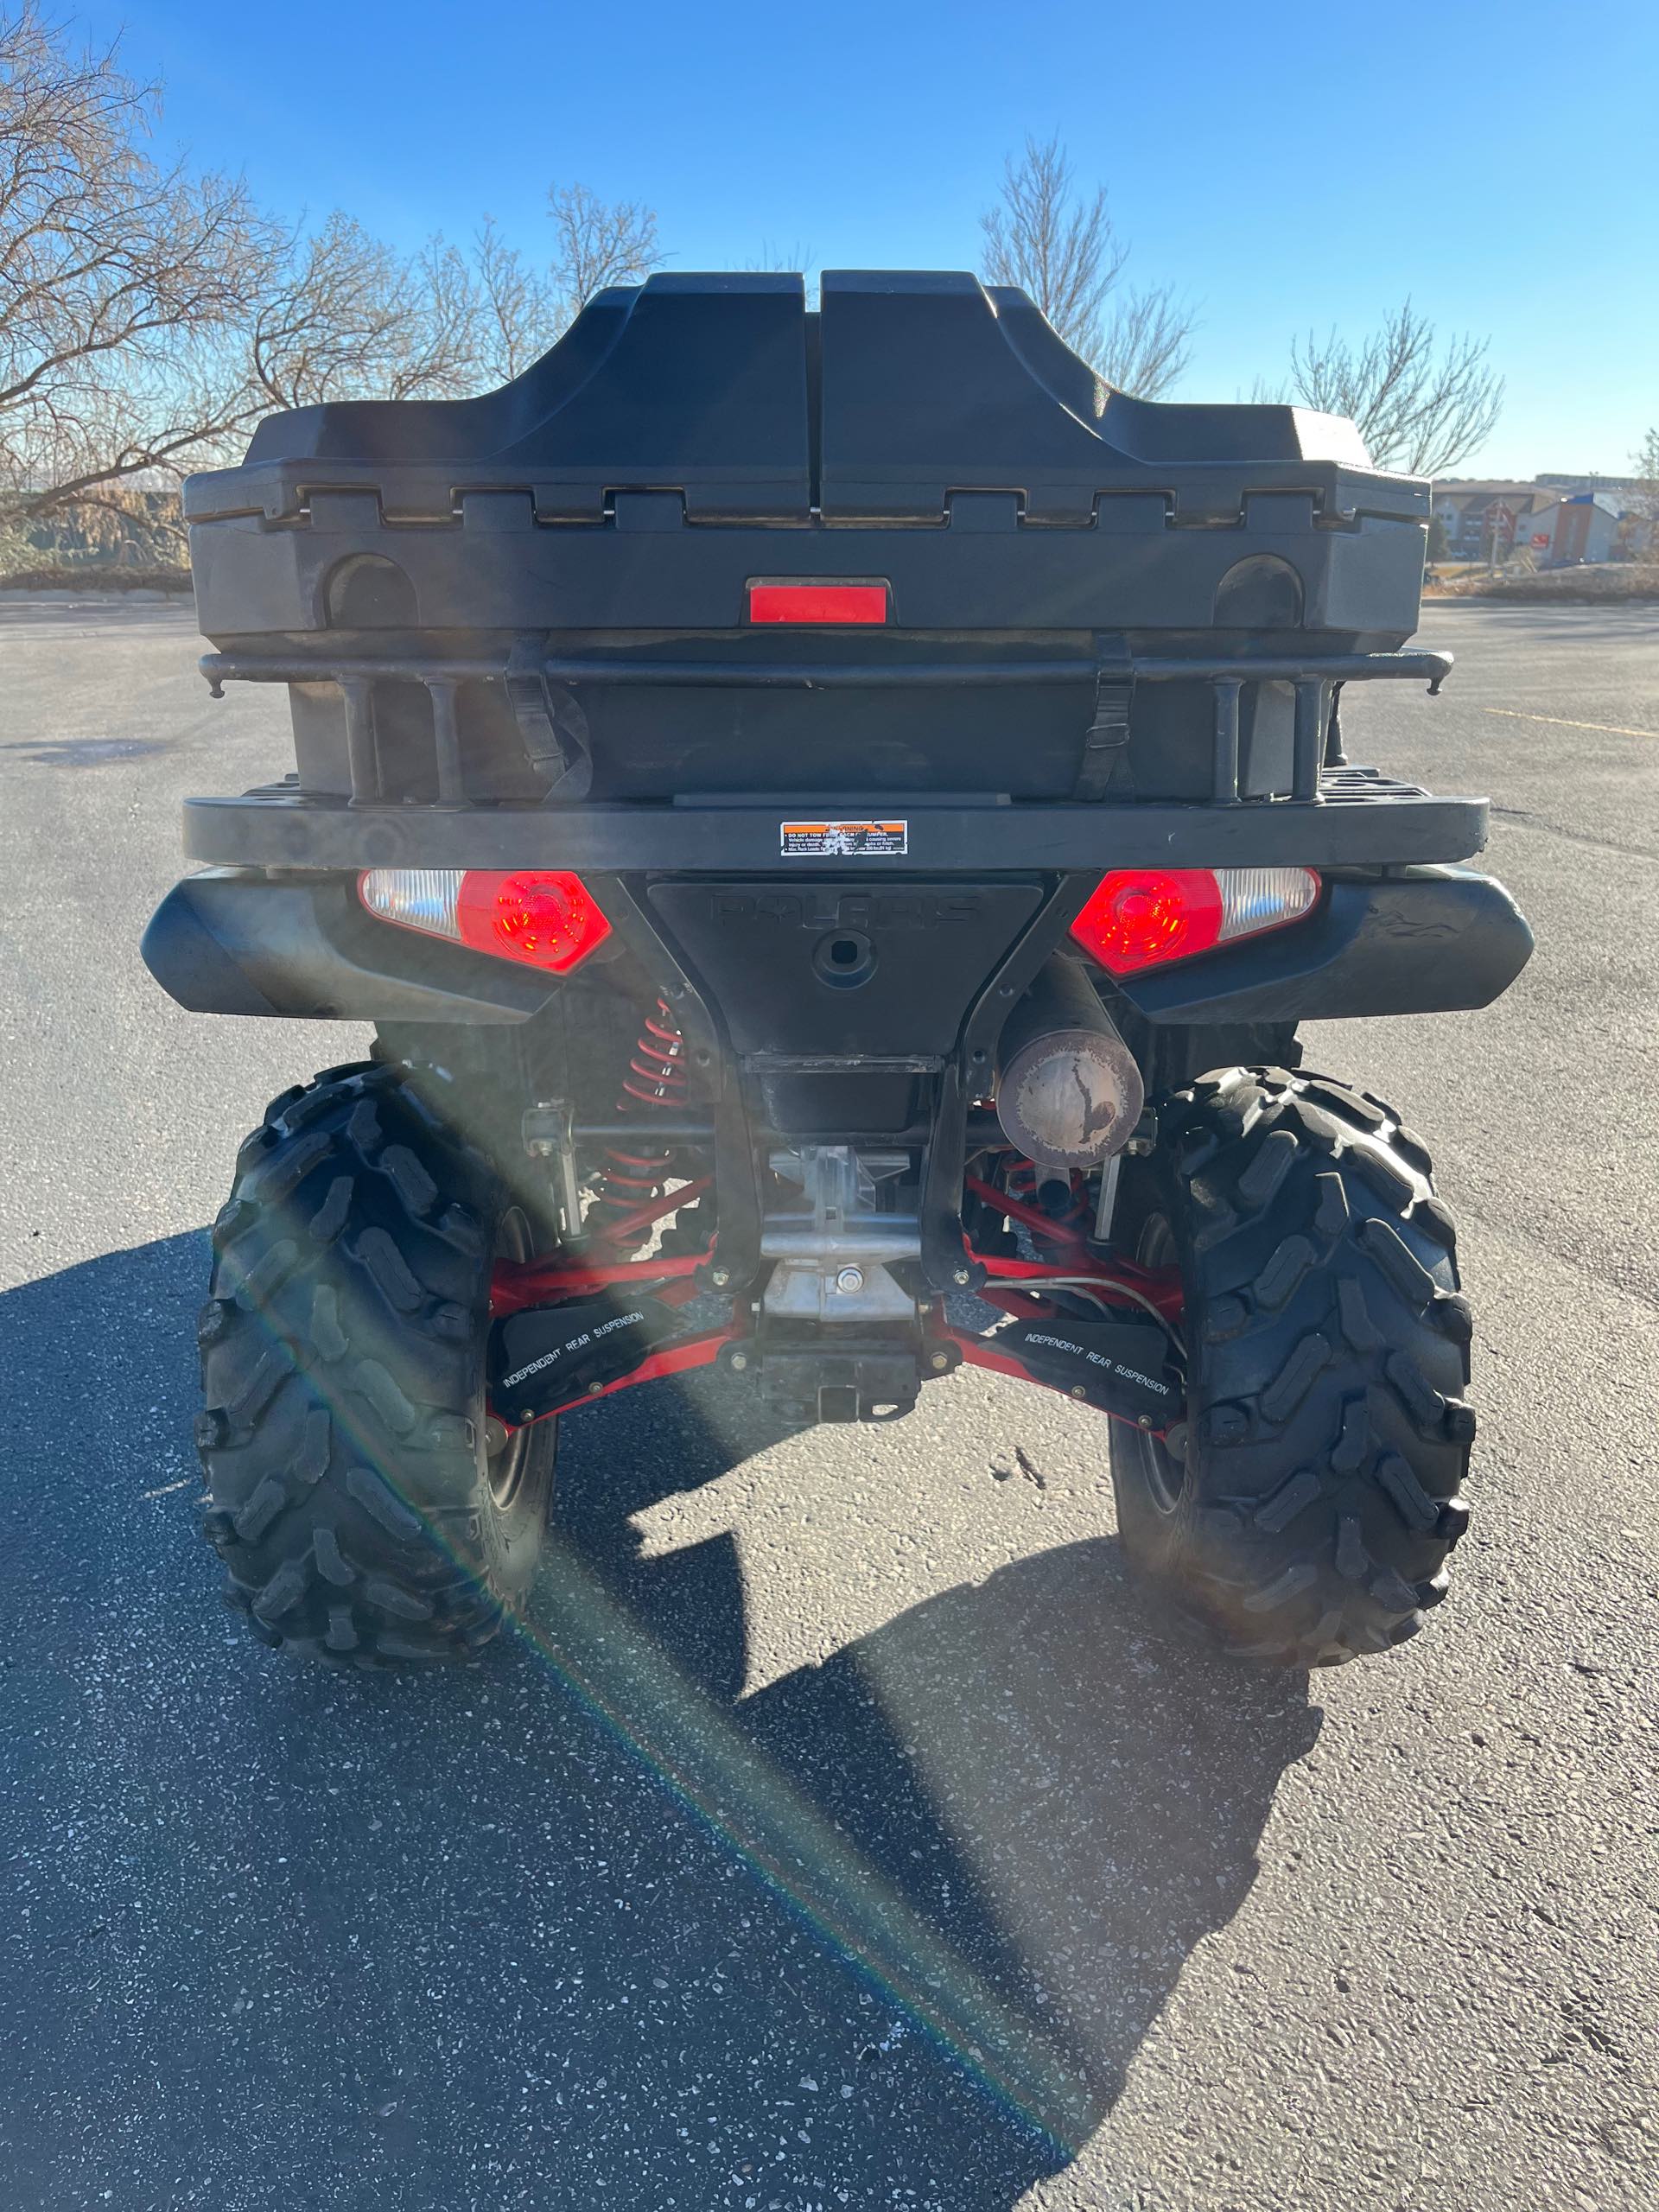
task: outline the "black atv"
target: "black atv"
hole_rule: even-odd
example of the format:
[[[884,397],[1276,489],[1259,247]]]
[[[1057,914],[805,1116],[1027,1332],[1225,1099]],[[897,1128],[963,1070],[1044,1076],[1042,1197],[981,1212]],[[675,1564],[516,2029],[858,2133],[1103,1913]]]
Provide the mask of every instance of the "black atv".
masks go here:
[[[559,1415],[650,1380],[716,1364],[792,1422],[893,1419],[963,1362],[1061,1392],[1108,1417],[1122,1543],[1179,1618],[1237,1657],[1318,1665],[1388,1649],[1417,1630],[1465,1522],[1470,1318],[1427,1153],[1391,1106],[1300,1067],[1300,1020],[1481,1007],[1516,977],[1532,940],[1502,888],[1457,866],[1484,843],[1485,803],[1440,798],[1345,760],[1338,710],[1348,684],[1445,677],[1445,656],[1400,650],[1417,622],[1428,487],[1371,469],[1350,424],[1284,406],[1153,405],[1105,390],[1021,295],[960,275],[831,272],[813,312],[796,276],[671,275],[601,293],[544,359],[503,390],[460,403],[332,403],[265,421],[242,467],[194,478],[186,496],[208,679],[288,685],[298,768],[279,785],[187,807],[193,874],[167,897],[144,941],[153,974],[191,1010],[373,1022],[373,1055],[285,1093],[242,1148],[201,1321],[209,1535],[257,1635],[351,1665],[471,1655],[528,1590],[545,1525]]]

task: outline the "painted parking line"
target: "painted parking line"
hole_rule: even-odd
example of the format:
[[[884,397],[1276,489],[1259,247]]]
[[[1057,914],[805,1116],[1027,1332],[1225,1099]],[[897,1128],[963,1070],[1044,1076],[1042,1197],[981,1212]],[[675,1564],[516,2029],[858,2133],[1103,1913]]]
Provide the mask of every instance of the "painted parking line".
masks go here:
[[[1493,707],[1482,707],[1478,710],[1491,715],[1607,734],[1632,735],[1641,737],[1659,738],[1659,730],[1609,725]]]

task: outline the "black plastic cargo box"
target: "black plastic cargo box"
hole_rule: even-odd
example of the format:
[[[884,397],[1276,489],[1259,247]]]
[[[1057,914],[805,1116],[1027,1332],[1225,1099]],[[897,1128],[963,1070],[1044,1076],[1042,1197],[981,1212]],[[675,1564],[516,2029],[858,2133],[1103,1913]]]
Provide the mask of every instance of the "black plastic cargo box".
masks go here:
[[[486,807],[775,797],[1235,804],[1422,795],[1338,772],[1334,709],[1343,681],[1382,674],[1440,678],[1443,661],[1395,652],[1417,622],[1428,486],[1370,468],[1351,424],[1290,406],[1156,404],[1108,391],[1020,294],[954,273],[827,272],[816,312],[793,275],[663,276],[601,294],[544,359],[499,391],[455,402],[333,403],[267,419],[241,467],[192,478],[185,496],[209,675],[290,683],[302,801]],[[756,585],[856,582],[868,618],[852,625],[760,621]],[[1445,828],[1394,856],[1455,858]],[[210,836],[200,857],[257,856]]]

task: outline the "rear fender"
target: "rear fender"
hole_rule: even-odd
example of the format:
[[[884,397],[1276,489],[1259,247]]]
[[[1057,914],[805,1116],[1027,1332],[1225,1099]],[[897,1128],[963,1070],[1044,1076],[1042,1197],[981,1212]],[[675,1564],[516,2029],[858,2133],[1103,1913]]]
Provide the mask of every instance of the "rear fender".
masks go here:
[[[558,991],[557,982],[532,969],[375,921],[360,909],[351,875],[213,868],[186,879],[167,895],[144,933],[142,953],[155,978],[182,1007],[195,1012],[353,1020],[512,1024],[531,1018]],[[1153,1026],[1253,1024],[1475,1009],[1496,1000],[1522,970],[1533,950],[1532,933],[1510,896],[1495,880],[1457,867],[1403,868],[1384,877],[1327,879],[1325,899],[1307,921],[1178,965],[1113,982],[1116,997]]]
[[[353,875],[277,876],[254,870],[222,868],[187,878],[167,894],[146,930],[140,950],[153,976],[179,1004],[194,1012],[327,1020],[514,1024],[536,1014],[560,988],[554,976],[372,919],[359,905]]]
[[[1532,953],[1533,934],[1508,892],[1493,879],[1460,868],[1421,866],[1367,880],[1329,878],[1319,909],[1304,922],[1168,968],[1114,981],[1115,991],[1150,1024],[1295,1023],[1313,1020],[1470,1010],[1491,1004],[1516,979]]]

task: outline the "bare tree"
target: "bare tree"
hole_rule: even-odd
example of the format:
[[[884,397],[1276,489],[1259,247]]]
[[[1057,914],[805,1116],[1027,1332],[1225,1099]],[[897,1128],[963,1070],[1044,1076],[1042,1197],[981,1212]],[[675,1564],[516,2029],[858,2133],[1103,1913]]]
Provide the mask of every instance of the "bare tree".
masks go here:
[[[1093,365],[1107,383],[1139,397],[1154,397],[1177,379],[1186,365],[1192,321],[1190,312],[1168,288],[1149,288],[1116,296],[1129,249],[1116,234],[1103,186],[1087,197],[1076,193],[1071,163],[1056,137],[1042,142],[1028,137],[1021,158],[1007,160],[1000,203],[982,215],[983,274],[989,283],[1025,289],[1064,340]]]
[[[554,344],[596,292],[608,285],[637,282],[662,263],[654,212],[632,201],[606,202],[579,183],[549,189],[550,211],[555,224],[555,251],[545,273],[505,238],[493,217],[486,215],[466,252],[434,239],[413,264],[409,293],[431,359],[414,368],[423,389],[475,388],[517,378]]]
[[[639,280],[662,264],[665,257],[659,247],[655,212],[634,201],[603,202],[587,186],[579,183],[549,188],[549,207],[556,238],[550,273],[557,327],[562,331],[601,289]]]
[[[312,236],[295,242],[283,280],[266,301],[254,340],[255,378],[269,405],[293,406],[332,397],[444,397],[516,378],[551,346],[598,289],[639,277],[659,262],[653,214],[630,203],[606,203],[579,184],[550,194],[559,234],[553,265],[544,275],[486,217],[467,250],[435,237],[407,261],[338,212]]]
[[[148,143],[157,116],[157,90],[125,72],[115,46],[82,51],[35,0],[0,0],[0,531],[10,538],[72,525],[80,545],[179,535],[168,491],[187,470],[234,459],[263,414],[334,398],[459,395],[521,373],[601,285],[639,277],[661,261],[653,213],[632,202],[606,203],[579,183],[549,194],[557,238],[550,270],[537,271],[487,219],[467,248],[435,238],[412,257],[398,254],[340,212],[311,228],[285,226],[260,213],[240,181],[157,161]]]
[[[473,353],[484,380],[498,385],[518,375],[553,343],[560,332],[559,307],[550,282],[527,263],[521,252],[504,241],[492,217],[486,216],[474,238],[470,270],[469,311],[473,319]]]
[[[1000,205],[982,214],[985,272],[990,282],[1026,289],[1065,342],[1091,359],[1099,349],[1104,302],[1128,257],[1109,219],[1105,188],[1097,188],[1090,200],[1074,200],[1072,167],[1056,137],[1042,143],[1028,137],[1021,160],[1007,159]]]
[[[459,251],[435,238],[408,262],[368,235],[353,219],[336,212],[313,234],[295,238],[257,304],[247,335],[245,380],[237,391],[234,428],[243,429],[264,412],[342,397],[441,395],[466,391],[472,382],[478,342],[476,279]],[[228,385],[236,364],[222,364]]]
[[[240,181],[157,163],[142,143],[155,111],[155,90],[124,73],[114,48],[78,51],[31,0],[0,14],[0,488],[13,515],[34,517],[101,500],[122,504],[130,484],[226,430],[236,410],[236,395],[219,390],[210,365],[217,346],[252,313],[282,256],[282,233],[253,208]]]
[[[1488,342],[1455,334],[1441,344],[1434,325],[1407,300],[1377,330],[1354,345],[1333,331],[1321,342],[1312,334],[1293,346],[1290,378],[1284,396],[1313,408],[1353,419],[1376,465],[1420,476],[1440,476],[1478,448],[1492,430],[1501,411],[1504,384],[1488,365]]]
[[[1659,426],[1649,429],[1642,444],[1631,455],[1631,471],[1638,481],[1631,504],[1649,524],[1659,524]]]
[[[1139,397],[1156,397],[1183,374],[1190,357],[1191,318],[1185,307],[1165,288],[1130,290],[1115,303],[1094,362],[1105,383]]]

